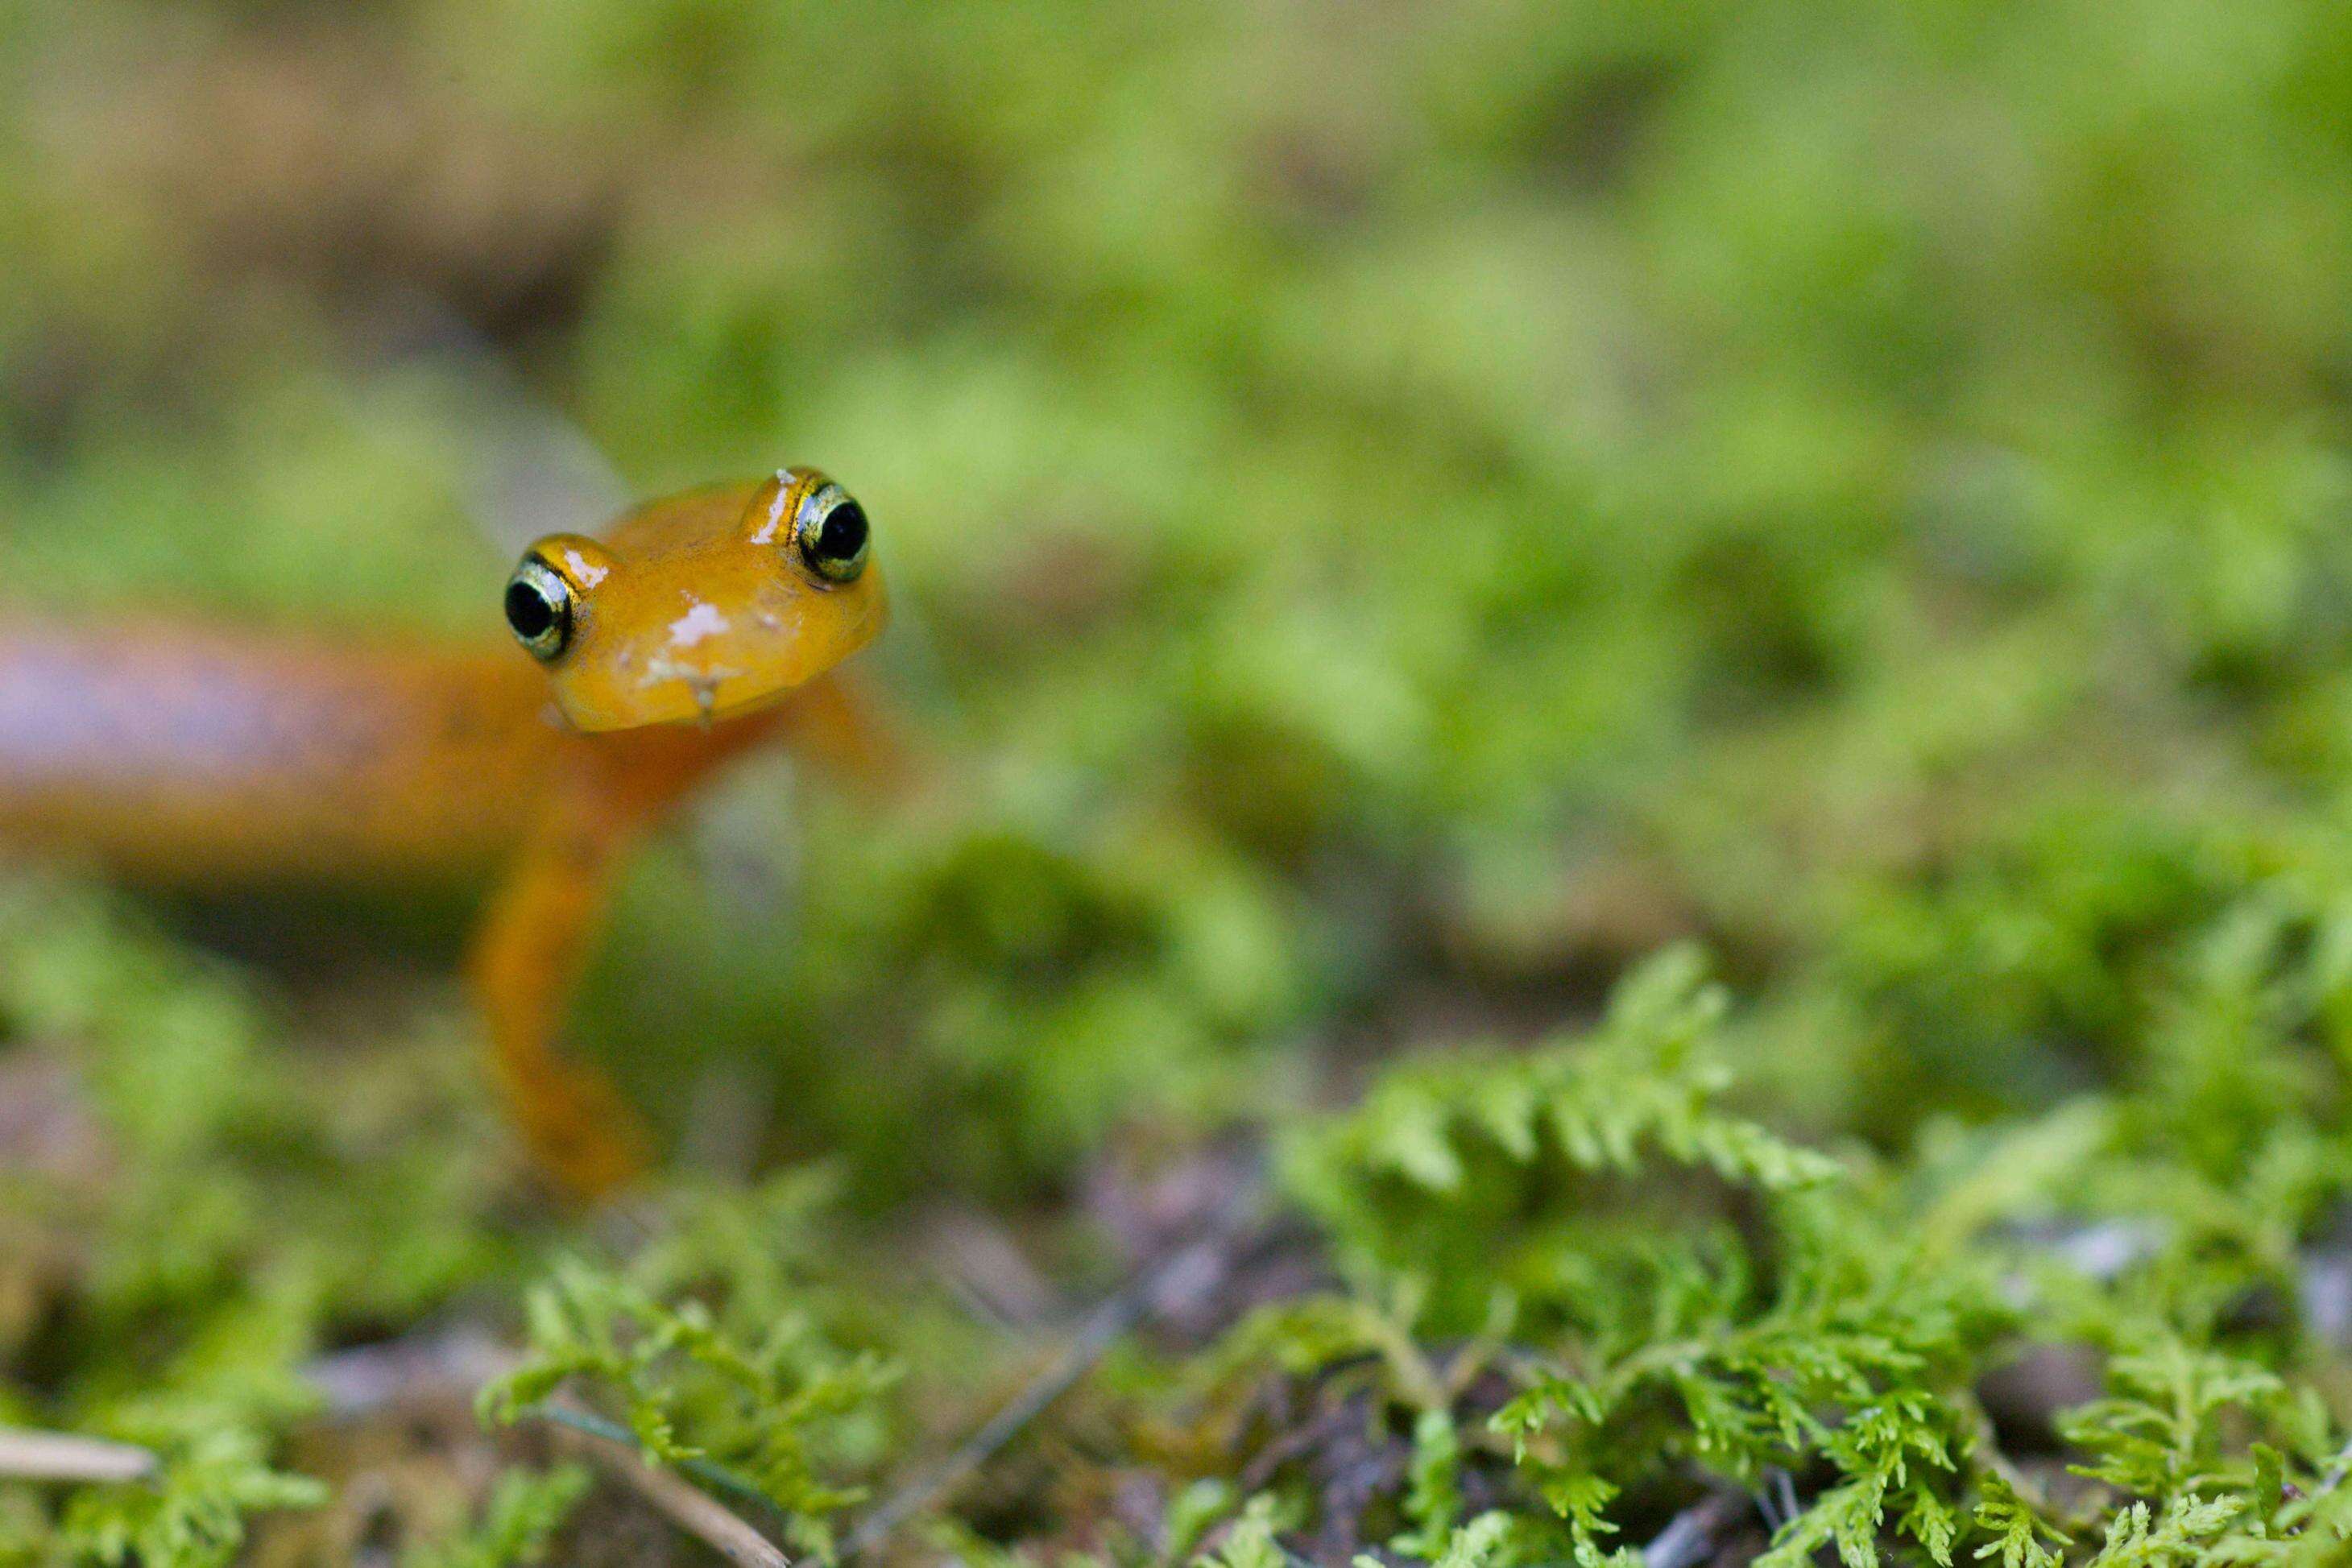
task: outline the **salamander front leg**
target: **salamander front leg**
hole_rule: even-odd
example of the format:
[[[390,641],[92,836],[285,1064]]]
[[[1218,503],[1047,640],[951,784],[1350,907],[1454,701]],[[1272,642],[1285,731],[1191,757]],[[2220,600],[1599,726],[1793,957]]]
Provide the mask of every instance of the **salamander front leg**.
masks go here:
[[[790,694],[777,705],[769,722],[791,749],[840,779],[888,798],[908,794],[918,774],[906,741],[887,712],[877,702],[866,684],[836,670]]]
[[[576,802],[539,831],[491,901],[474,942],[468,976],[488,1032],[494,1078],[537,1163],[573,1196],[593,1199],[630,1181],[647,1167],[650,1142],[644,1125],[601,1072],[560,1055],[555,1043],[583,971],[616,860],[634,835],[631,823],[590,802]]]
[[[600,1072],[565,1059],[555,1047],[621,856],[699,781],[740,752],[773,737],[875,789],[897,789],[908,770],[887,731],[851,688],[830,677],[795,693],[766,712],[740,718],[709,731],[676,727],[610,738],[561,790],[489,906],[475,941],[469,974],[489,1034],[495,1079],[534,1156],[567,1190],[594,1197],[625,1183],[646,1168],[651,1143],[643,1124]]]

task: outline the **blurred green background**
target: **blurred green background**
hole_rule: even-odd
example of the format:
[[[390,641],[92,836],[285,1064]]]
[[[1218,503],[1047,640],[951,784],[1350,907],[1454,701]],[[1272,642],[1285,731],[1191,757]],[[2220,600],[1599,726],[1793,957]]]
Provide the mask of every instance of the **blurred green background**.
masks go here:
[[[718,0],[381,0],[348,6],[22,0],[0,9],[0,594],[11,606],[497,635],[497,591],[519,538],[623,496],[818,463],[866,503],[900,615],[865,664],[926,771],[918,800],[876,804],[763,764],[699,805],[634,869],[579,1034],[662,1119],[679,1167],[723,1183],[824,1155],[860,1245],[896,1259],[942,1202],[1055,1228],[1102,1176],[1351,1100],[1386,1058],[1588,1022],[1630,965],[1677,940],[1701,944],[1740,1002],[1725,1041],[1747,1106],[1784,1132],[1904,1158],[1924,1135],[2231,1076],[2161,1146],[2223,1178],[2280,1105],[2333,1113],[2352,1032],[2352,12],[2281,0],[1673,4],[764,5]],[[509,1145],[472,1088],[468,1022],[435,943],[294,967],[218,955],[195,924],[47,870],[10,883],[0,1097],[96,1095],[105,1154],[10,1154],[41,1193],[2,1220],[0,1372],[25,1417],[54,1420],[164,1375],[114,1366],[98,1325],[195,1299],[245,1335],[275,1279],[285,1356],[445,1312],[575,1222],[530,1207]],[[2213,966],[2217,929],[2292,950],[2301,1009],[2272,1037],[2183,1040],[2179,988]]]

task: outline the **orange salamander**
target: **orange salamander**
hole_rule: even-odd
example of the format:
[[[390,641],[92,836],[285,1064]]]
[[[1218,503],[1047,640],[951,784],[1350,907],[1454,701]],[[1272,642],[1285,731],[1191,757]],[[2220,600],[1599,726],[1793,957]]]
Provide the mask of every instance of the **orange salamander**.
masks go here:
[[[205,886],[504,866],[472,941],[468,979],[485,1020],[497,1083],[535,1156],[564,1186],[585,1196],[611,1189],[643,1166],[645,1136],[602,1077],[561,1057],[555,1042],[619,858],[630,842],[718,765],[755,743],[784,735],[838,763],[871,765],[874,757],[850,695],[826,673],[880,631],[887,601],[863,507],[821,472],[796,467],[753,485],[693,491],[623,515],[600,538],[557,533],[530,546],[505,588],[504,614],[521,649],[457,650],[393,642],[302,641],[188,627],[0,622],[0,838],[23,846],[92,855],[132,875]]]

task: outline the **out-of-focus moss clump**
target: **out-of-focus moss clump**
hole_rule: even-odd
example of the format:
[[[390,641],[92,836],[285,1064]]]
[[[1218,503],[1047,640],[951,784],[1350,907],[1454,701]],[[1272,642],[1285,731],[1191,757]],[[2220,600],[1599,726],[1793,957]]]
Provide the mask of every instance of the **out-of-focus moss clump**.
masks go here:
[[[593,523],[541,459],[584,441],[641,494],[812,460],[856,488],[900,613],[866,665],[928,782],[889,803],[768,767],[730,782],[639,862],[576,1031],[664,1121],[677,1171],[637,1210],[591,1221],[541,1202],[480,1092],[442,948],[156,906],[72,867],[11,870],[0,886],[0,1422],[132,1440],[162,1457],[152,1483],[0,1487],[0,1562],[646,1562],[681,1547],[625,1485],[582,1486],[540,1415],[485,1434],[470,1402],[527,1344],[572,1406],[814,1552],[1013,1396],[1087,1301],[1171,1244],[1198,1150],[1265,1140],[1276,1229],[1213,1302],[1141,1311],[1097,1375],[877,1549],[896,1558],[1445,1562],[1453,1568],[1598,1561],[1658,1538],[1657,1561],[1892,1562],[2327,1563],[2343,1550],[2352,1379],[2352,20],[2302,3],[1831,4],[1094,6],[1037,0],[868,7],[675,0],[400,0],[350,9],[83,0],[0,10],[0,592],[12,607],[496,635],[496,588],[519,533]],[[782,1217],[764,1181],[822,1156],[840,1200]],[[438,1371],[368,1385],[376,1352]]]

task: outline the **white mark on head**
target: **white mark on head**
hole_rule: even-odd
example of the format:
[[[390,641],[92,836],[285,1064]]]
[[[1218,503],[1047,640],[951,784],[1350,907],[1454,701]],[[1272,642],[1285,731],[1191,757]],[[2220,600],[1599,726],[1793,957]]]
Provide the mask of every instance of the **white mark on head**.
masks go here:
[[[686,614],[671,623],[667,629],[670,644],[678,647],[689,647],[711,636],[723,633],[730,629],[730,623],[718,609],[706,601],[695,601]]]
[[[593,589],[609,574],[609,569],[597,564],[584,557],[577,549],[566,549],[563,553],[563,562],[583,587]]]
[[[793,491],[793,480],[789,469],[779,469],[776,474],[778,489],[759,528],[751,536],[752,542],[761,544],[771,543],[783,521],[785,505]]]

